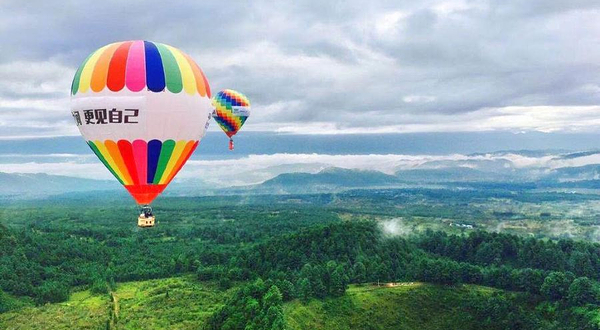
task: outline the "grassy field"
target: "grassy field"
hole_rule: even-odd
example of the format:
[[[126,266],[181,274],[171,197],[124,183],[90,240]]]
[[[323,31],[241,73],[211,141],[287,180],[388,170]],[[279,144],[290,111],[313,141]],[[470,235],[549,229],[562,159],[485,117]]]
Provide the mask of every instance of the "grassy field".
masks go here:
[[[0,329],[12,330],[97,329],[199,329],[209,315],[221,306],[234,289],[222,291],[213,283],[196,281],[192,275],[165,279],[120,283],[112,295],[95,295],[86,290],[73,293],[67,302],[34,307],[28,306],[0,315]],[[343,297],[314,300],[305,303],[295,300],[284,304],[284,313],[289,330],[312,329],[342,330],[349,329],[382,330],[386,329],[403,330],[480,329],[481,325],[475,318],[469,306],[481,303],[482,297],[488,297],[495,292],[505,295],[515,295],[504,291],[473,285],[463,285],[452,287],[413,282],[403,283],[393,287],[365,285],[352,285]]]
[[[416,329],[423,330],[459,329],[463,330],[481,329],[465,307],[477,294],[490,295],[494,290],[489,288],[467,285],[454,288],[418,283],[403,283],[396,287],[357,286],[351,286],[345,296],[337,298],[328,298],[324,300],[312,300],[306,304],[296,300],[286,304],[284,308],[286,320],[290,330],[311,329],[355,329],[373,330],[377,329],[412,330]]]
[[[38,307],[28,306],[6,313],[0,314],[0,329],[7,330],[28,330],[38,329],[42,330],[57,329],[106,329],[109,322],[110,329],[197,329],[212,312],[223,304],[229,293],[221,290],[213,283],[199,282],[191,276],[184,276],[165,279],[120,283],[113,293],[113,299],[108,295],[93,295],[88,290],[74,292],[66,303],[48,304]]]
[[[0,329],[11,330],[30,330],[37,329],[41,330],[54,329],[105,329],[111,306],[109,296],[92,295],[88,290],[73,293],[68,301],[56,304],[49,304],[39,307],[28,306],[23,308],[0,314]]]
[[[199,282],[190,277],[176,277],[174,278],[126,283],[120,284],[114,295],[117,306],[116,329],[197,329],[211,313],[221,306],[228,296],[228,292],[223,292],[211,283]]]

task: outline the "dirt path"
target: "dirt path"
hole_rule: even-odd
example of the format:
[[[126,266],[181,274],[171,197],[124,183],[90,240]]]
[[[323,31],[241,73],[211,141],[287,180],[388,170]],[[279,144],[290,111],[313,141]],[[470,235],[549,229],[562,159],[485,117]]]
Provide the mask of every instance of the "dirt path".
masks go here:
[[[111,294],[113,298],[113,312],[115,319],[118,318],[120,309],[119,300],[118,296],[111,292]]]
[[[107,320],[108,328],[111,329],[117,329],[117,326],[118,318],[120,310],[119,299],[115,292],[111,290],[109,293],[110,294],[112,307],[110,310],[109,319]]]

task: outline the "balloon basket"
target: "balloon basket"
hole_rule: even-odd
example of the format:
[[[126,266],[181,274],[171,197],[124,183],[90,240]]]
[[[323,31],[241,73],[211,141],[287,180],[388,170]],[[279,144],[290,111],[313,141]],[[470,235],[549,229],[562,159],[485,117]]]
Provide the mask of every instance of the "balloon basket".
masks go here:
[[[142,228],[153,227],[155,226],[155,216],[153,215],[152,208],[148,205],[143,205],[141,208],[141,212],[139,216],[138,217],[138,227]]]
[[[143,216],[139,216],[138,219],[138,227],[144,228],[153,227],[155,226],[155,217],[153,216],[147,217]]]
[[[229,142],[229,150],[232,151],[234,150],[234,144],[232,139],[230,139]]]

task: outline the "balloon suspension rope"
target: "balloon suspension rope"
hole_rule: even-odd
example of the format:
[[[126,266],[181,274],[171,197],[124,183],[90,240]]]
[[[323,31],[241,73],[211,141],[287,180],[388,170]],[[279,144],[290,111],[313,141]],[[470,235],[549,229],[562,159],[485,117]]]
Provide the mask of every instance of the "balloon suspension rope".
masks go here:
[[[229,143],[229,149],[231,152],[234,148],[234,145],[233,140],[234,139],[230,138]]]

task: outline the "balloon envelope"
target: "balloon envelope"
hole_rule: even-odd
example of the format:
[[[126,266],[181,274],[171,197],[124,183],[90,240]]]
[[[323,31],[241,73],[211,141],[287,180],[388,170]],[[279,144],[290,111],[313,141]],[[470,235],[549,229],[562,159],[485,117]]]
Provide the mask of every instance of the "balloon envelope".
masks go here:
[[[250,102],[246,96],[234,90],[227,89],[219,92],[213,97],[213,105],[215,109],[213,116],[215,120],[226,134],[230,138],[237,133],[242,126],[243,126],[250,114]]]
[[[161,193],[187,161],[206,131],[212,109],[210,88],[207,80],[200,68],[188,55],[173,47],[159,43],[139,40],[113,43],[96,50],[82,63],[75,75],[71,90],[71,112],[82,135],[92,150],[113,175],[120,181],[139,204],[149,204]]]

